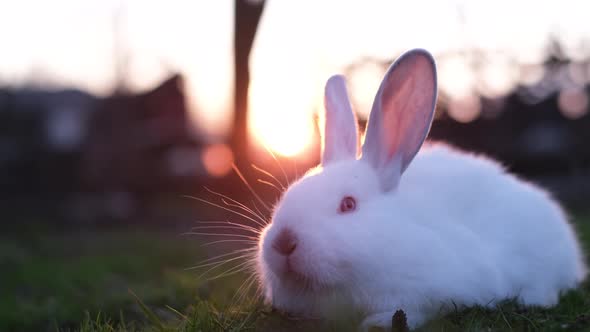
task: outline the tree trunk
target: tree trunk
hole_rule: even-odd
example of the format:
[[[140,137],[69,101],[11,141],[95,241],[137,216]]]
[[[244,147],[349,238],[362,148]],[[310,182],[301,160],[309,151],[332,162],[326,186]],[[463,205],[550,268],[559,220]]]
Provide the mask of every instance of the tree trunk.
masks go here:
[[[235,162],[239,169],[245,172],[249,169],[248,116],[249,63],[250,54],[260,18],[264,7],[264,1],[259,1],[235,0],[234,26],[234,115],[233,128],[231,138],[231,143],[234,154]]]

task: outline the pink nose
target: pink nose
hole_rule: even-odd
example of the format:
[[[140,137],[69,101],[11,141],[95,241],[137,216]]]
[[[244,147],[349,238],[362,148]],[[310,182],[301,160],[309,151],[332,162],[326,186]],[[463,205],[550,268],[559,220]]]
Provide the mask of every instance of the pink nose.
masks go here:
[[[282,229],[274,240],[272,246],[278,253],[282,255],[287,256],[293,253],[297,246],[297,240],[294,232],[287,228]]]

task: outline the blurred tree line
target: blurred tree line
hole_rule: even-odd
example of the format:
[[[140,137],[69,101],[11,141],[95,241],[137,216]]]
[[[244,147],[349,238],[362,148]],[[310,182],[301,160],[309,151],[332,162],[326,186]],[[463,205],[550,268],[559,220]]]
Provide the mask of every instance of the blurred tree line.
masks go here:
[[[209,144],[191,129],[181,75],[174,75],[146,93],[130,94],[122,90],[107,98],[99,98],[78,90],[51,91],[39,88],[0,88],[0,205],[9,206],[20,200],[28,207],[33,202],[52,205],[67,201],[79,215],[89,214],[91,209],[108,209],[113,217],[129,216],[134,208],[149,205],[151,197],[162,193],[192,194],[201,189],[203,184],[217,184],[236,197],[246,194],[235,175],[221,179],[212,177],[203,156]],[[519,84],[507,94],[495,97],[476,95],[475,104],[463,107],[477,107],[477,116],[467,121],[458,121],[453,112],[453,99],[441,92],[436,118],[429,139],[443,141],[474,152],[489,155],[499,160],[510,170],[546,186],[565,202],[586,208],[590,191],[590,97],[590,59],[575,62],[564,55],[558,42],[553,41],[543,64],[543,77],[532,85]],[[257,27],[264,8],[264,1],[235,0],[234,43],[235,56],[234,125],[228,143],[232,149],[236,166],[248,177],[257,177],[251,172],[247,128],[248,62]],[[584,77],[572,90],[572,70],[575,66]],[[102,203],[92,207],[87,202],[95,197]],[[482,59],[487,56],[473,51],[472,58]],[[384,67],[390,63],[389,59],[379,63]]]

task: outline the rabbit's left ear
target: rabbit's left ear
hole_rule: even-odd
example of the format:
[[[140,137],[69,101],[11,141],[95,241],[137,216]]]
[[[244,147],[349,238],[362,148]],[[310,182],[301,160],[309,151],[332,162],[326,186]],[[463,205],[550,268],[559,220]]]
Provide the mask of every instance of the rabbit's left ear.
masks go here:
[[[349,101],[344,77],[338,75],[334,75],[328,80],[325,89],[325,107],[324,126],[320,130],[322,137],[322,158],[321,162],[324,166],[330,162],[347,159],[356,159],[358,152],[358,138],[357,121]]]
[[[375,98],[369,118],[364,144],[362,150],[362,159],[368,161],[378,174],[384,191],[388,191],[396,187],[401,176],[419,150],[429,131],[434,113],[437,95],[437,83],[435,63],[433,57],[426,50],[416,49],[405,53],[396,60],[388,70],[382,82]]]

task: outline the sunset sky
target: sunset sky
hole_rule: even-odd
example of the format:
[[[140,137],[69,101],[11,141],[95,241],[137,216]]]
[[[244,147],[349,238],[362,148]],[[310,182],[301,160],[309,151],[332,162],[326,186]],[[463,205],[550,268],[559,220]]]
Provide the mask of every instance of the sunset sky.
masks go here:
[[[590,42],[590,1],[483,1],[437,1],[433,0],[411,1],[317,1],[308,0],[290,1],[268,0],[252,55],[252,84],[251,88],[252,126],[258,138],[268,142],[274,141],[283,146],[275,148],[289,154],[301,150],[311,132],[309,115],[321,105],[323,84],[330,75],[343,72],[346,66],[364,57],[389,59],[407,49],[415,47],[426,48],[437,56],[474,48],[501,53],[528,65],[540,62],[549,37],[556,36],[563,42],[569,55],[576,59],[582,56],[580,45]],[[219,135],[227,131],[231,109],[233,0],[141,1],[22,0],[18,1],[0,0],[0,39],[3,45],[0,59],[0,85],[22,85],[30,82],[86,89],[96,94],[107,95],[112,91],[116,76],[115,64],[123,58],[127,83],[135,92],[153,87],[170,72],[179,71],[186,75],[190,104],[198,126],[208,134]],[[439,67],[441,89],[452,96],[462,97],[471,95],[474,82],[462,61],[444,58]],[[361,114],[367,111],[382,74],[380,69],[368,67],[357,76],[349,79],[355,104]],[[514,84],[517,75],[504,58],[490,63],[486,75],[491,90],[501,92]],[[291,139],[279,142],[286,135]]]

